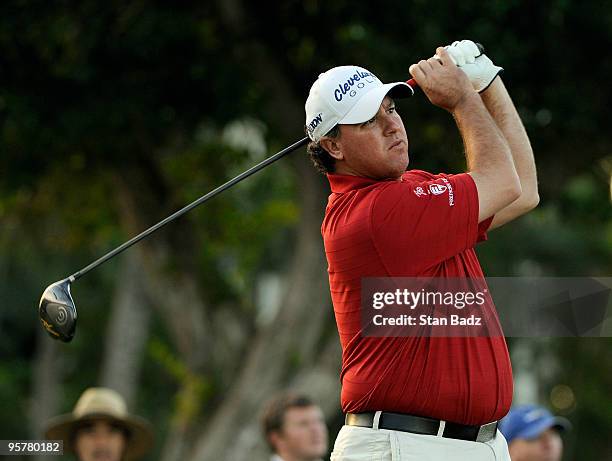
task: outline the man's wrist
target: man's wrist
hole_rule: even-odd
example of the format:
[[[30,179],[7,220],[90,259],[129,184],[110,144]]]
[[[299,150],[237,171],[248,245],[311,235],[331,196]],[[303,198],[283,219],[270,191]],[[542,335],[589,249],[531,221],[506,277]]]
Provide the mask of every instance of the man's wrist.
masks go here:
[[[501,76],[498,74],[487,87],[479,93],[482,96],[490,96],[496,93],[500,93],[504,91],[504,86],[501,79]]]
[[[501,78],[496,77],[489,87],[480,93],[479,94],[486,107],[490,110],[494,107],[503,107],[507,105],[507,104],[511,104],[511,100],[506,88]]]
[[[451,111],[454,116],[459,116],[463,113],[467,111],[478,109],[478,107],[484,107],[482,100],[479,94],[475,91],[467,91]]]

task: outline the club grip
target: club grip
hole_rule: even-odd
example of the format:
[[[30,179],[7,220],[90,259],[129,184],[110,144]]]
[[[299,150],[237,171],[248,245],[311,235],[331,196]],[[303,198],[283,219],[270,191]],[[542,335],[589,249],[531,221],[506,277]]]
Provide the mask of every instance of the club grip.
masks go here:
[[[418,88],[418,84],[413,77],[405,82],[408,85],[414,90],[417,88]],[[477,42],[474,44],[476,44],[481,54],[483,54],[485,50],[483,45]]]

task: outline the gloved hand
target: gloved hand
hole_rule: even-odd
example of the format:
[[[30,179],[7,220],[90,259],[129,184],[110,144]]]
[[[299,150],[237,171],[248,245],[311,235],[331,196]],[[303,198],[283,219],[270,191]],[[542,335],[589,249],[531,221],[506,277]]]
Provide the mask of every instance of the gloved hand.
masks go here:
[[[492,82],[504,69],[495,65],[486,55],[482,54],[479,48],[473,41],[467,40],[462,40],[445,47],[456,65],[462,69],[468,76],[475,90],[480,93],[488,88]]]

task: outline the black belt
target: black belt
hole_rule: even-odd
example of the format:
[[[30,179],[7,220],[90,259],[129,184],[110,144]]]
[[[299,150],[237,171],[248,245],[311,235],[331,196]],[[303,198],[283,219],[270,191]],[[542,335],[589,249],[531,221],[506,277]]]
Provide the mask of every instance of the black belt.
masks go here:
[[[377,428],[407,432],[426,435],[438,435],[442,437],[471,441],[482,442],[486,442],[494,439],[496,435],[498,422],[496,421],[481,426],[475,425],[465,425],[423,417],[397,413],[387,412],[370,412],[356,414],[350,413],[346,414],[345,425],[375,428],[375,417],[376,413],[380,414]]]

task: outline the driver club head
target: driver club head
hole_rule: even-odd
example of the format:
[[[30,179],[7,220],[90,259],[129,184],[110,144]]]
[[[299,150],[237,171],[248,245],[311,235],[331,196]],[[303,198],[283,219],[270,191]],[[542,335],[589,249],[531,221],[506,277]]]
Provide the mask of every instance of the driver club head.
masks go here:
[[[47,287],[42,296],[39,305],[39,317],[42,324],[52,338],[60,340],[64,342],[70,342],[74,335],[76,327],[77,317],[76,307],[70,293],[70,279],[65,279],[54,283]]]

